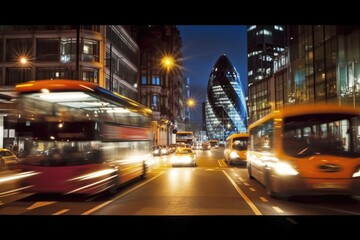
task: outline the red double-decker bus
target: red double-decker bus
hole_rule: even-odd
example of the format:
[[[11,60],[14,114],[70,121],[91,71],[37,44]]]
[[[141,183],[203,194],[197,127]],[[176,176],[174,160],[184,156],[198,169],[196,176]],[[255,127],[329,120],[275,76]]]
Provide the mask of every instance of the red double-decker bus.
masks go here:
[[[194,133],[191,131],[178,131],[176,134],[176,144],[180,145],[183,144],[191,146],[193,144],[194,140]]]
[[[24,185],[33,187],[25,189],[28,192],[74,194],[94,194],[106,191],[115,193],[119,185],[135,178],[144,178],[147,173],[147,160],[151,157],[152,135],[150,126],[151,110],[128,98],[111,92],[94,84],[82,81],[66,80],[42,80],[19,84],[15,87],[19,94],[18,103],[18,115],[16,131],[19,137],[20,161],[19,168],[25,171],[31,171],[39,173],[25,180]]]

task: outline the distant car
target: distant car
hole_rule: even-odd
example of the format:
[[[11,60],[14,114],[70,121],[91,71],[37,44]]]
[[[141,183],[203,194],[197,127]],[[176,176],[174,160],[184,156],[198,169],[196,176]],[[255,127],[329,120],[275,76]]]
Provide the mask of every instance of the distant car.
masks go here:
[[[171,156],[170,161],[173,167],[174,166],[197,166],[196,159],[196,155],[192,148],[178,148],[175,153]]]
[[[211,148],[213,148],[218,149],[219,145],[219,144],[218,140],[212,139],[214,140],[209,140],[209,141]]]
[[[8,149],[2,148],[0,148],[0,169],[11,169],[15,167],[18,162],[19,162],[17,157],[13,152]]]
[[[175,152],[177,148],[177,144],[170,144],[168,149],[168,153],[171,154]]]
[[[159,146],[162,148],[160,149],[161,155],[165,155],[169,154],[167,146]]]
[[[161,156],[161,147],[158,145],[154,146],[153,147],[153,156]]]
[[[211,148],[211,146],[209,142],[202,142],[201,149],[204,150],[210,150]]]

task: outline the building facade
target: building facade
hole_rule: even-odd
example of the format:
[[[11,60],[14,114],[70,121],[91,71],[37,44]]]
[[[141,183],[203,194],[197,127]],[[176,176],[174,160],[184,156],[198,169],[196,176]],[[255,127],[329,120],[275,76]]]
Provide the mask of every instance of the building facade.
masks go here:
[[[286,44],[286,26],[280,25],[247,25],[247,32],[248,66],[248,101],[249,121],[250,123],[264,116],[270,112],[273,104],[270,94],[271,78],[273,75],[273,62],[275,57],[285,50]]]
[[[219,57],[212,70],[208,82],[205,106],[205,116],[207,132],[209,139],[224,139],[233,133],[240,132],[247,132],[247,111],[244,90],[238,73],[225,54]]]
[[[181,53],[182,44],[179,29],[174,25],[149,25],[145,26],[135,26],[131,27],[133,33],[136,37],[140,50],[140,102],[144,105],[150,108],[153,112],[153,122],[154,140],[154,145],[168,145],[175,142],[175,135],[172,131],[179,130],[185,130],[184,119],[185,121],[186,91],[186,80],[183,76],[182,69],[182,51]],[[164,66],[163,62],[165,58],[170,61],[172,65]]]
[[[357,108],[360,107],[360,26],[354,25],[290,25],[286,26],[287,32],[287,42],[288,44],[283,52],[274,57],[273,66],[273,74],[266,83],[264,88],[270,89],[268,96],[270,103],[269,109],[278,109],[284,106],[293,104],[314,103],[333,103],[341,105],[349,105]],[[249,93],[250,105],[255,105],[254,96],[259,96],[265,93],[259,88],[253,88],[254,90]],[[253,110],[250,117],[254,120],[258,119],[258,116]]]
[[[55,79],[73,79],[91,82],[117,93],[138,101],[138,90],[139,72],[138,68],[139,56],[139,48],[124,26],[116,25],[0,25],[0,85],[8,91],[18,83],[32,80]],[[5,141],[1,147],[5,147],[15,140],[16,133],[9,135],[15,131],[12,127],[8,129],[7,122],[13,122],[8,114],[2,114],[0,122],[0,136]]]

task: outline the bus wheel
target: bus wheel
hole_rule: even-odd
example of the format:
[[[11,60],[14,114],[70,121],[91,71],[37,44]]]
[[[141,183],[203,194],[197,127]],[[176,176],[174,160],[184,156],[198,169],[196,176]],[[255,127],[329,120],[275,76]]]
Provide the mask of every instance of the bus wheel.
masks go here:
[[[148,168],[147,164],[145,163],[143,163],[143,172],[140,177],[142,180],[147,178]]]
[[[254,179],[253,175],[252,177],[251,169],[251,165],[249,164],[247,167],[248,171],[248,175],[249,179]]]
[[[5,169],[6,168],[5,163],[3,159],[1,159],[0,162],[0,170],[3,169]]]
[[[265,185],[266,191],[269,196],[273,198],[276,198],[275,194],[272,189],[270,177],[269,175],[271,174],[269,173],[266,174]]]
[[[110,183],[112,184],[108,190],[108,193],[111,195],[115,195],[117,192],[119,186],[119,182],[118,177],[117,175],[114,175],[114,180]]]

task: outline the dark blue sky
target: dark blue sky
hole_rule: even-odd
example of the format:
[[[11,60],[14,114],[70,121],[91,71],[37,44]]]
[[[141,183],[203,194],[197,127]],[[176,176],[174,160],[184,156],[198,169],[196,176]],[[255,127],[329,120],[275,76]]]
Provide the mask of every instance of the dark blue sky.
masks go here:
[[[226,54],[230,61],[238,71],[245,93],[247,93],[247,53],[246,30],[246,25],[178,25],[182,40],[183,65],[184,69],[184,76],[190,78],[190,86],[191,96],[197,101],[197,105],[191,112],[191,121],[201,122],[201,104],[206,100],[206,93],[209,76],[214,65],[218,59],[222,54]]]

